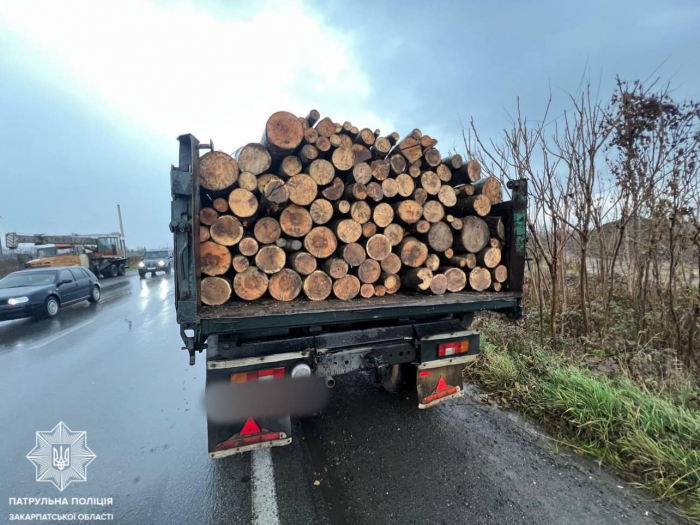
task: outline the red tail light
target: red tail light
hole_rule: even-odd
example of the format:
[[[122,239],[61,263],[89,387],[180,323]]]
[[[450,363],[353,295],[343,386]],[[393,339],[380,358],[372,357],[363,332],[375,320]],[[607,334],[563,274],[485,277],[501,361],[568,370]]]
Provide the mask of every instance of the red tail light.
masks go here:
[[[438,356],[443,357],[467,353],[469,349],[469,340],[464,340],[462,341],[455,341],[447,343],[443,343],[438,346]]]
[[[259,381],[275,380],[284,378],[285,374],[285,367],[280,367],[276,368],[231,374],[230,383],[241,383]]]

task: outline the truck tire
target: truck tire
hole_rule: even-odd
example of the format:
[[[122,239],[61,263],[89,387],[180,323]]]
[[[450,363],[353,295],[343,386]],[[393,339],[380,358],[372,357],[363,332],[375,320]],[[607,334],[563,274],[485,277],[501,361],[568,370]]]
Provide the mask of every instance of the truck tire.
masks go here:
[[[118,267],[118,275],[120,276],[124,276],[126,273],[126,268],[124,263],[120,263]]]
[[[103,270],[102,273],[105,277],[113,278],[117,276],[118,274],[118,268],[116,264],[112,263]]]
[[[415,377],[416,371],[413,365],[407,363],[403,364],[393,365],[386,368],[383,374],[383,380],[376,386],[382,386],[388,393],[397,393],[415,384]]]

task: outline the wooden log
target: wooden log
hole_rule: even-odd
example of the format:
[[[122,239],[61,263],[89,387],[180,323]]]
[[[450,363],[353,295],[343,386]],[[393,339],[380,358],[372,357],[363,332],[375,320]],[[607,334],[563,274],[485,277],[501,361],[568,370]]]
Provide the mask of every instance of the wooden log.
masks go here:
[[[244,229],[241,223],[236,217],[229,215],[225,215],[219,217],[210,228],[211,239],[219,244],[226,246],[235,246],[242,238],[244,233]]]
[[[306,277],[303,282],[303,289],[304,293],[309,300],[316,301],[322,301],[328,298],[332,292],[333,286],[333,281],[327,274],[320,270],[316,270]]]
[[[427,235],[427,243],[435,252],[444,252],[452,246],[453,242],[453,237],[452,230],[446,222],[438,222],[433,224]]]
[[[401,284],[406,287],[414,290],[425,291],[430,289],[430,285],[433,279],[433,272],[427,268],[412,268],[403,271],[401,275]]]
[[[428,290],[424,290],[427,294],[428,292],[434,295],[443,295],[447,290],[447,277],[443,274],[438,273],[434,274]]]
[[[443,205],[439,201],[435,200],[431,200],[426,202],[423,206],[423,216],[428,222],[433,223],[437,223],[441,221],[444,217],[445,213]]]
[[[309,113],[305,118],[309,125],[309,126],[313,126],[318,122],[320,118],[320,114],[318,110],[312,109]]]
[[[289,199],[291,202],[300,206],[307,206],[313,202],[316,198],[318,193],[318,188],[317,184],[311,176],[302,173],[293,177],[286,182],[287,190],[289,194]]]
[[[374,260],[381,261],[386,258],[391,254],[392,246],[390,241],[384,234],[375,234],[366,241],[365,248],[368,256]]]
[[[427,200],[428,196],[427,192],[422,188],[416,188],[413,193],[413,200],[416,201],[420,206],[424,205]]]
[[[458,199],[455,205],[453,207],[453,211],[466,214],[476,214],[482,217],[487,216],[491,209],[491,203],[487,196],[481,195],[474,195],[466,198]]]
[[[360,183],[365,185],[371,181],[372,176],[372,172],[369,164],[365,162],[360,162],[355,165],[352,170],[352,178],[355,182]]]
[[[286,205],[289,199],[289,194],[286,185],[279,178],[275,177],[266,184],[261,192],[261,203],[268,213],[272,213],[275,214]]]
[[[422,157],[422,149],[419,140],[412,136],[408,136],[396,145],[390,154],[395,153],[401,153],[407,160],[410,164],[417,161]]]
[[[451,292],[457,292],[462,291],[466,287],[467,279],[466,273],[462,269],[452,267],[438,269],[445,275],[447,281],[446,286],[447,290]]]
[[[407,172],[408,164],[405,158],[400,154],[393,154],[389,159],[390,169],[393,174],[397,175]]]
[[[372,158],[372,154],[368,148],[361,144],[352,144],[351,148],[354,157],[353,164],[356,164],[360,162],[370,162]]]
[[[290,205],[283,210],[280,216],[279,222],[281,230],[288,236],[297,238],[302,237],[309,233],[313,226],[313,220],[308,210],[300,206]]]
[[[457,231],[461,231],[463,227],[463,223],[462,219],[456,218],[451,216],[451,215],[446,217],[452,217],[452,220],[447,219],[449,223],[453,230]]]
[[[342,134],[338,136],[340,137],[340,146],[353,149],[352,148],[353,144],[353,140],[352,139],[349,135]]]
[[[304,247],[308,253],[319,259],[324,259],[330,257],[335,251],[337,247],[337,239],[333,232],[328,228],[324,226],[317,226],[308,233],[304,239]]]
[[[442,163],[452,171],[458,170],[462,167],[463,163],[463,157],[459,154],[454,154],[449,156],[442,159]]]
[[[352,219],[353,219],[361,225],[367,223],[371,219],[372,215],[372,209],[366,201],[356,201],[351,204],[350,214]]]
[[[477,261],[479,266],[484,267],[490,269],[496,268],[500,264],[501,260],[501,252],[500,248],[496,248],[488,246],[477,254]]]
[[[305,130],[309,128],[309,122],[303,117],[298,117],[298,119],[304,129]]]
[[[200,269],[203,274],[210,276],[219,276],[224,274],[231,268],[231,253],[227,247],[212,241],[206,241],[200,244]]]
[[[427,135],[423,135],[420,139],[419,141],[424,151],[433,148],[437,145],[438,141]]]
[[[250,265],[250,261],[245,255],[238,254],[233,257],[232,262],[232,267],[235,272],[239,273],[245,271]]]
[[[254,237],[248,236],[240,240],[238,246],[239,252],[243,255],[247,257],[254,256],[259,249],[259,245],[257,240]]]
[[[234,291],[238,297],[249,301],[256,300],[263,296],[268,289],[269,279],[266,274],[256,267],[252,266],[242,272],[235,275],[233,285]]]
[[[381,267],[379,262],[373,259],[366,259],[357,268],[357,275],[359,279],[362,283],[373,283],[379,280],[381,273]]]
[[[374,133],[375,139],[379,137],[381,133],[380,129],[375,129],[373,133]]]
[[[455,248],[463,248],[466,252],[477,253],[480,251],[488,244],[490,237],[488,226],[481,218],[473,216],[463,218],[463,227],[459,235],[455,240]]]
[[[478,161],[474,160],[470,160],[461,167],[453,172],[453,180],[459,183],[472,183],[478,181],[481,176],[481,167]]]
[[[423,214],[423,207],[414,200],[406,200],[396,203],[392,206],[395,214],[395,217],[404,223],[409,225],[418,222],[421,218]]]
[[[488,225],[491,236],[504,241],[506,240],[505,227],[503,222],[500,217],[484,217],[483,219],[486,223]]]
[[[353,183],[346,186],[344,190],[343,197],[347,200],[355,201],[356,200],[365,200],[367,197],[367,187],[363,184],[357,183]]]
[[[317,130],[311,127],[304,129],[304,136],[303,143],[313,145],[318,141],[319,136]]]
[[[319,138],[323,137],[327,138],[334,134],[336,130],[335,123],[329,118],[327,117],[322,119],[317,123],[315,128],[319,135]]]
[[[220,277],[206,277],[201,280],[200,290],[202,303],[215,306],[223,304],[231,298],[232,289],[231,284],[228,279]]]
[[[449,182],[452,178],[452,171],[444,164],[439,164],[435,169],[436,174],[441,181],[445,183]]]
[[[383,271],[389,274],[398,274],[402,266],[400,258],[397,254],[393,253],[389,253],[386,258],[380,261],[380,264]]]
[[[395,179],[387,178],[382,183],[382,191],[385,198],[391,198],[395,197],[398,193],[398,185]]]
[[[335,215],[346,215],[350,213],[351,205],[350,201],[344,200],[340,200],[332,203]]]
[[[324,272],[334,279],[339,279],[347,275],[349,269],[349,265],[346,261],[339,257],[333,257],[321,262],[321,267]]]
[[[239,187],[252,192],[258,192],[257,176],[250,172],[241,172],[239,176],[238,183]],[[228,203],[223,199],[219,199],[225,202],[228,209]]]
[[[441,162],[441,156],[440,152],[436,149],[431,147],[432,148],[426,149],[423,153],[423,162],[425,167],[432,168],[436,168]]]
[[[223,198],[217,198],[213,200],[212,206],[217,212],[221,213],[225,213],[229,211],[229,208],[227,200]]]
[[[335,201],[341,198],[345,188],[343,181],[340,178],[336,177],[331,181],[330,185],[323,189],[321,193],[322,193],[323,197],[330,201]]]
[[[378,137],[375,141],[374,145],[369,149],[374,159],[385,159],[391,149],[392,145],[388,139],[383,137]]]
[[[438,256],[439,255],[434,254],[429,254],[424,264],[424,266],[434,272],[437,271],[440,266],[440,260]]]
[[[401,287],[401,279],[399,275],[393,274],[383,274],[380,278],[380,283],[385,287],[388,294],[393,294],[399,291]]]
[[[270,167],[272,162],[271,155],[264,146],[258,143],[250,143],[240,148],[234,153],[234,157],[237,161],[240,172],[249,172],[256,176],[266,172]],[[303,130],[302,137],[303,139]]]
[[[428,254],[428,246],[414,237],[405,237],[398,246],[397,251],[403,265],[415,268],[422,266],[427,258]]]
[[[476,254],[472,253],[467,253],[466,256],[466,267],[469,269],[473,269],[476,267],[477,263]]]
[[[421,219],[410,228],[413,233],[421,234],[425,234],[429,232],[431,227],[431,223],[425,219]]]
[[[360,239],[362,232],[362,227],[359,223],[352,219],[342,219],[344,220],[334,221],[329,225],[340,241],[347,244],[355,242]]]
[[[489,200],[491,205],[499,204],[502,200],[502,184],[496,177],[488,177],[472,183],[475,190],[475,195],[485,195]]]
[[[492,283],[490,289],[492,289],[494,291],[498,292],[502,291],[503,287],[503,284],[499,282],[495,281],[492,280]]]
[[[365,283],[361,285],[360,293],[361,297],[369,299],[375,295],[375,288],[372,284],[366,283]]]
[[[450,256],[443,254],[439,256],[442,264],[445,266],[449,266],[463,268],[467,268],[467,254],[454,254],[454,253]]]
[[[343,245],[342,244],[339,250],[339,254],[346,263],[351,267],[357,267],[365,261],[367,255],[363,246],[355,242]]]
[[[373,160],[370,164],[371,173],[373,178],[380,182],[384,180],[389,176],[391,168],[388,160],[379,160]]]
[[[199,170],[199,184],[206,189],[212,191],[222,191],[227,189],[234,185],[237,181],[239,173],[238,163],[230,156],[223,152],[217,151],[207,153],[200,158],[198,166]]]
[[[311,218],[314,224],[321,225],[325,224],[331,220],[334,213],[334,209],[332,203],[325,199],[316,199],[311,205],[309,210]]]
[[[446,257],[450,257],[454,256],[454,252],[453,248],[449,248],[443,252],[443,255]]]
[[[405,234],[405,230],[402,226],[398,224],[393,223],[388,225],[384,229],[383,234],[389,239],[392,246],[397,246],[402,241]]]
[[[491,270],[492,279],[497,282],[501,283],[505,283],[508,277],[508,270],[506,266],[501,264],[497,266]]]
[[[332,149],[340,147],[342,145],[341,136],[338,134],[334,134],[329,137],[330,144]]]
[[[331,161],[336,170],[342,173],[350,171],[355,164],[355,155],[352,149],[340,146],[332,152]]]
[[[241,188],[236,188],[228,195],[228,202],[231,212],[238,217],[244,219],[252,217],[257,213],[259,205],[258,200],[252,192]]]
[[[432,171],[426,171],[421,174],[420,181],[421,187],[430,195],[437,195],[442,185],[442,183],[436,173]]]
[[[256,222],[253,231],[253,235],[258,242],[262,244],[272,244],[281,236],[281,228],[279,223],[276,219],[269,217],[263,217]]]
[[[367,193],[367,197],[371,200],[375,202],[379,202],[383,200],[384,194],[381,184],[375,181],[370,181],[366,186]]]
[[[385,137],[389,142],[392,146],[396,145],[400,138],[400,135],[396,132],[392,132]]]
[[[278,246],[274,245],[266,245],[261,248],[256,255],[255,260],[256,266],[262,271],[267,274],[274,274],[280,271],[286,264],[286,255],[284,250]],[[283,239],[278,239],[278,242]]]
[[[473,185],[469,184],[459,186],[455,187],[455,193],[458,198],[468,197],[474,195],[475,190]]]
[[[377,226],[381,228],[385,228],[391,224],[394,218],[394,210],[390,204],[386,203],[381,203],[376,206],[372,212],[372,220]]]
[[[257,179],[258,191],[262,194],[265,188],[269,182],[273,181],[277,181],[282,184],[284,184],[284,180],[276,175],[269,173],[261,175]]]
[[[209,207],[205,207],[200,209],[199,214],[199,219],[200,223],[210,227],[217,220],[219,215],[217,211],[213,208]]]
[[[336,280],[333,285],[333,292],[336,297],[341,300],[350,300],[356,297],[359,293],[361,286],[359,279],[353,275],[349,274]]]
[[[331,144],[329,138],[324,136],[319,136],[315,145],[319,153],[319,157],[326,157],[329,153],[331,149]]]
[[[409,165],[408,171],[409,175],[413,178],[416,179],[420,177],[422,173],[421,165],[421,161],[417,161]]]
[[[401,173],[395,178],[398,189],[398,195],[405,198],[410,198],[415,190],[415,184],[413,179],[406,173]]]
[[[280,238],[275,241],[275,245],[285,251],[290,253],[297,252],[302,249],[303,243],[298,239],[292,239]]]
[[[339,132],[340,133],[345,135],[354,137],[357,133],[353,133],[352,130],[353,126],[351,122],[347,121],[345,121],[342,125],[342,126]]]
[[[208,226],[201,226],[200,224],[200,237],[199,235],[200,242],[204,242],[210,239],[210,230]]]
[[[317,259],[312,255],[306,252],[299,251],[290,255],[287,260],[287,265],[299,274],[304,276],[312,274],[317,268]]]
[[[358,133],[355,138],[354,142],[362,145],[368,148],[372,146],[375,142],[375,137],[373,131],[368,128],[362,128]]]
[[[304,129],[298,118],[290,113],[284,111],[280,111],[273,114],[267,121],[261,143],[269,153],[273,161],[281,159],[285,156],[292,154],[295,149],[300,145],[304,135]]]
[[[376,284],[374,287],[374,295],[378,297],[382,297],[386,295],[387,291],[386,287],[385,286],[380,284]]]
[[[311,163],[317,159],[319,155],[318,149],[313,145],[308,144],[303,146],[299,152],[299,158],[303,165],[307,165]]]
[[[293,270],[288,268],[284,268],[270,277],[268,291],[273,298],[279,301],[288,302],[293,300],[301,293],[302,287],[302,280],[299,274]]]
[[[476,267],[470,271],[469,276],[469,284],[471,289],[477,291],[483,291],[489,288],[491,284],[491,274],[486,268]]]
[[[446,207],[450,208],[456,205],[457,199],[454,189],[450,186],[446,185],[442,185],[439,191],[437,196],[439,201]]]

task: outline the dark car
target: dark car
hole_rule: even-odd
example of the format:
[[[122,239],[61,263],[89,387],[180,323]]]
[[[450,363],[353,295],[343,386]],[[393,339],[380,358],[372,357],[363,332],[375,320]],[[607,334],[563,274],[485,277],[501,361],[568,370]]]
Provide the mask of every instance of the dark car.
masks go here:
[[[30,317],[55,317],[61,307],[86,300],[94,304],[100,300],[101,292],[100,285],[96,276],[88,269],[78,266],[66,267],[40,268],[13,272],[0,280],[0,321]]]
[[[151,273],[151,276],[154,277],[158,271],[162,271],[170,275],[172,266],[170,254],[168,250],[151,250],[145,252],[142,260],[138,265],[138,271],[141,279],[145,279],[147,273]]]

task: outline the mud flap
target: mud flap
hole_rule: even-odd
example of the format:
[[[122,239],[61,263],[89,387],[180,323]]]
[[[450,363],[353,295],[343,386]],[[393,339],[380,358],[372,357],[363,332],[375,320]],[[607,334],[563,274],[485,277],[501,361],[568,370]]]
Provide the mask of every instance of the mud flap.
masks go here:
[[[209,458],[217,459],[258,449],[276,447],[288,445],[292,442],[291,431],[291,420],[289,414],[276,418],[249,418],[244,422],[234,425],[218,426],[208,421],[209,433]],[[230,437],[222,439],[226,434]]]
[[[445,401],[464,396],[462,377],[463,363],[440,366],[441,362],[434,362],[423,363],[417,367],[416,374],[416,381],[419,404],[417,408],[422,409],[430,408]]]

